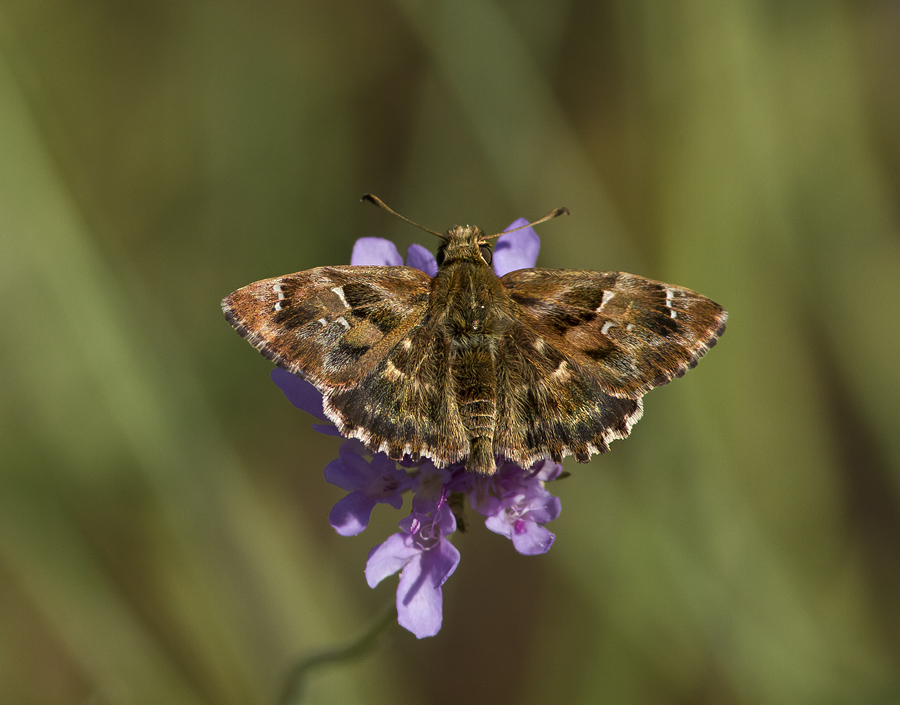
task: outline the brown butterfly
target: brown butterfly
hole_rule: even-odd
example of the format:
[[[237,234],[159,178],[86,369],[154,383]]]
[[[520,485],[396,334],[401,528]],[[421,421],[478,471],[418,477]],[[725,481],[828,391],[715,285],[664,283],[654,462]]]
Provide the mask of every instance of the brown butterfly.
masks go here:
[[[607,452],[611,441],[627,437],[642,413],[642,395],[691,369],[724,332],[727,312],[715,302],[690,290],[626,273],[560,269],[523,269],[498,277],[491,268],[491,237],[474,226],[457,226],[442,234],[423,228],[443,239],[437,253],[438,272],[434,277],[406,266],[328,266],[256,282],[231,294],[221,303],[227,320],[243,337],[279,366],[310,381],[324,395],[324,411],[344,436],[360,439],[372,452],[384,452],[393,459],[430,457],[438,467],[464,461],[468,470],[490,476],[499,456],[526,467],[547,456],[558,461],[568,454],[585,463],[593,453]],[[375,196],[366,199],[399,216]],[[533,224],[569,211],[560,208]]]

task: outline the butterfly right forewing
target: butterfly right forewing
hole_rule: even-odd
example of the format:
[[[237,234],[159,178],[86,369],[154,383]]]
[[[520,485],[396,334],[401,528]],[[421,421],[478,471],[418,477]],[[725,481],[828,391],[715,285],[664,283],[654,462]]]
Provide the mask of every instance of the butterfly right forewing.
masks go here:
[[[636,398],[682,374],[697,363],[724,331],[727,314],[721,306],[694,291],[626,273],[579,270],[528,269],[511,272],[501,279],[512,299],[521,307],[523,321],[557,348],[568,354],[598,380],[603,390],[611,395]]]

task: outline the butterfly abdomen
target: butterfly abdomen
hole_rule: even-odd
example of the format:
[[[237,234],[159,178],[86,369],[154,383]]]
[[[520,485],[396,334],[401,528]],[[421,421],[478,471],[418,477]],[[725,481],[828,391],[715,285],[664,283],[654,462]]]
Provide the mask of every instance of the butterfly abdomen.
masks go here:
[[[495,461],[493,451],[493,442],[496,413],[496,379],[495,362],[491,342],[483,336],[472,336],[454,342],[451,363],[451,375],[456,394],[457,407],[469,444],[467,467],[470,471],[482,474],[492,474],[495,470]]]

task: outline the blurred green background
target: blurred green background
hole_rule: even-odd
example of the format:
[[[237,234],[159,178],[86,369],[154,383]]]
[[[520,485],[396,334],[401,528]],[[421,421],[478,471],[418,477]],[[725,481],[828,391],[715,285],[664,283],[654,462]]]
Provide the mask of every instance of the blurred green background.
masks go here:
[[[380,506],[367,533],[342,539],[327,526],[330,507],[344,494],[321,477],[339,442],[316,434],[269,380],[270,365],[229,329],[218,307],[224,294],[257,279],[348,260],[354,239],[367,234],[434,246],[427,236],[357,200],[367,190],[430,228],[475,222],[491,232],[565,204],[573,216],[542,226],[541,265],[631,271],[699,290],[730,309],[729,332],[695,372],[646,398],[646,415],[631,437],[554,487],[564,506],[549,555],[525,558],[477,522],[455,541],[463,560],[446,587],[441,635],[421,642],[397,627],[365,658],[319,669],[308,677],[305,703],[900,703],[900,372],[900,6],[894,1],[437,0],[294,2],[248,1],[0,0],[0,376],[0,701],[7,703],[270,703],[276,700],[294,663],[362,635],[393,595],[395,579],[370,591],[362,573],[368,550],[392,533],[401,514]]]

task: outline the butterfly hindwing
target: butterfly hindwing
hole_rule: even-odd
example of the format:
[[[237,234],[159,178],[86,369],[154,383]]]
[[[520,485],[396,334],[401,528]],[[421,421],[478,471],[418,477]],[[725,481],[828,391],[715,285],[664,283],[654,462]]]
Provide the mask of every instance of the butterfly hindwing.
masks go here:
[[[457,396],[449,370],[452,344],[444,330],[423,320],[405,336],[354,387],[327,391],[325,397],[325,411],[344,435],[358,438],[374,451],[383,451],[397,460],[406,455],[431,457],[440,467],[463,459],[468,451],[468,441],[457,404]]]
[[[525,467],[546,456],[559,460],[569,454],[584,462],[594,453],[606,452],[612,440],[625,438],[642,414],[641,400],[615,397],[606,392],[597,378],[581,365],[527,325],[521,324],[512,328],[502,341],[498,356],[500,374],[497,385],[497,434],[495,438],[495,453],[515,461]]]

